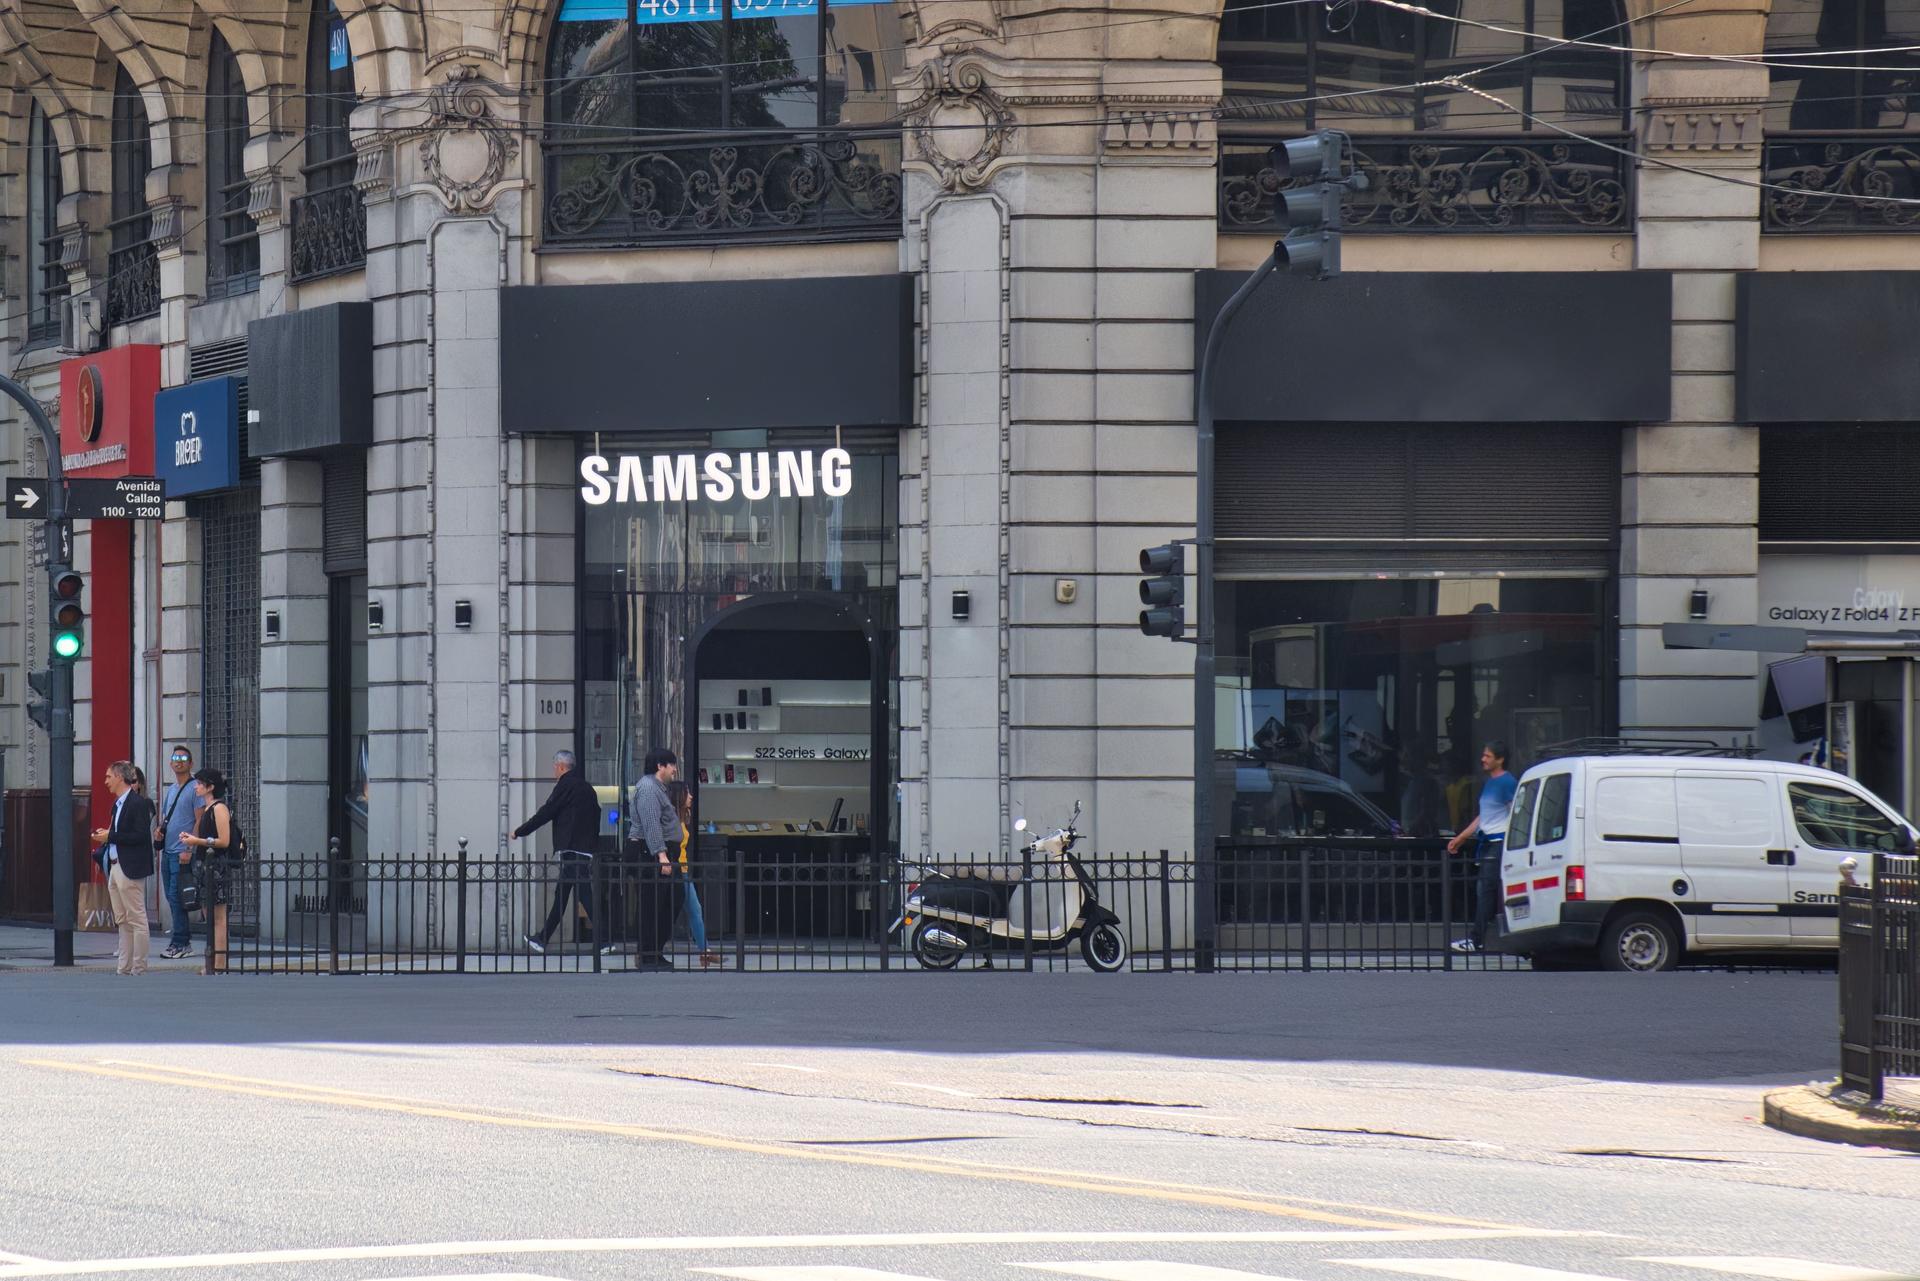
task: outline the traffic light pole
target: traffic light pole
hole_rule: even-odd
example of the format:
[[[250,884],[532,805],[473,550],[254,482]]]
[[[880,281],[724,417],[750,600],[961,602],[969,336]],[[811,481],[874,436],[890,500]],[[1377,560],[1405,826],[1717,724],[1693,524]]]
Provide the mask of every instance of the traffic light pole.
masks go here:
[[[1213,402],[1213,378],[1228,327],[1249,298],[1280,263],[1278,247],[1226,301],[1210,326],[1196,377],[1196,410],[1195,637],[1194,835],[1193,856],[1195,864],[1194,947],[1196,971],[1211,972],[1216,968],[1217,938],[1217,874],[1213,809],[1213,774],[1216,733],[1214,558],[1214,501],[1215,433]]]
[[[51,848],[55,967],[71,967],[74,963],[73,938],[76,906],[72,840],[72,804],[74,753],[72,664],[48,655],[50,841]],[[67,547],[66,493],[58,433],[37,401],[24,386],[9,376],[0,375],[0,391],[20,405],[43,439],[46,456],[48,510],[44,523],[50,583]]]

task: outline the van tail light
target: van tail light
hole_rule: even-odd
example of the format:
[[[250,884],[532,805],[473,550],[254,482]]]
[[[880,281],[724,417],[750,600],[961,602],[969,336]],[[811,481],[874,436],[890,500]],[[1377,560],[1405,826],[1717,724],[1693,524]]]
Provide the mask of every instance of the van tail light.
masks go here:
[[[1587,897],[1586,879],[1584,866],[1576,865],[1567,868],[1565,878],[1565,901],[1574,902],[1585,901]]]

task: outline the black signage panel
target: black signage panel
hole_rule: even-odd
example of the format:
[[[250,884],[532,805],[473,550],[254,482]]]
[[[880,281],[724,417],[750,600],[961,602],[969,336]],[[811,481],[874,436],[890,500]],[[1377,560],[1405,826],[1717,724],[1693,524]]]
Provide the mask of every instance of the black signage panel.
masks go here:
[[[16,479],[10,478],[5,481],[5,514],[8,519],[44,519],[47,513],[47,485],[44,479]]]
[[[165,497],[164,482],[158,477],[129,476],[107,479],[78,478],[67,481],[67,516],[72,519],[116,519],[159,520],[164,518]]]

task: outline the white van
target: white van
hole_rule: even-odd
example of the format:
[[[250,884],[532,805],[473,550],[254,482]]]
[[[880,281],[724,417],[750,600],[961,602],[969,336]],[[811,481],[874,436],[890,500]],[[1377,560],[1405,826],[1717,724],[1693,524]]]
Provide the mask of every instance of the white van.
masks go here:
[[[1600,755],[1550,759],[1527,770],[1519,783],[1503,855],[1505,932],[1498,949],[1545,960],[1595,954],[1606,969],[1646,973],[1673,967],[1684,952],[1837,949],[1839,885],[1843,860],[1857,859],[1859,883],[1869,882],[1874,851],[1907,852],[1914,848],[1915,830],[1869,790],[1844,776],[1817,768],[1728,756]]]

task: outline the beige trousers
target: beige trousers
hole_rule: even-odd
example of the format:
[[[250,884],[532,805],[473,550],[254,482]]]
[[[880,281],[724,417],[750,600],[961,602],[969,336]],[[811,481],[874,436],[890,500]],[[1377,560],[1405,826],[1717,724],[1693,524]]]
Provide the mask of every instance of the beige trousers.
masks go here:
[[[144,897],[144,880],[127,878],[116,862],[111,869],[108,880],[109,898],[118,928],[118,942],[116,957],[118,973],[136,975],[147,971],[150,943],[148,917]]]

